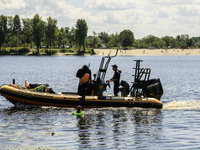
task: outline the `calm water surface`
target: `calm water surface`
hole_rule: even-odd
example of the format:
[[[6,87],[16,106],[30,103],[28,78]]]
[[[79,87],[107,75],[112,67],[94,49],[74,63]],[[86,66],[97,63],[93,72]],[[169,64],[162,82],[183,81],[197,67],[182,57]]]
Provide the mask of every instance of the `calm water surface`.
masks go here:
[[[107,80],[113,76],[111,65],[116,63],[122,71],[121,79],[129,82],[130,85],[133,80],[133,67],[135,67],[134,59],[140,59],[144,60],[141,66],[145,68],[152,68],[151,78],[160,78],[165,92],[161,100],[165,104],[162,110],[153,109],[129,108],[85,109],[85,119],[77,118],[71,114],[75,110],[71,108],[54,108],[50,107],[34,108],[14,108],[4,97],[0,96],[0,149],[94,149],[192,149],[200,149],[200,133],[199,129],[200,125],[200,96],[199,92],[200,78],[200,56],[117,56],[111,60],[106,77]],[[97,72],[102,57],[98,56],[47,56],[43,57],[27,56],[0,56],[0,84],[8,84],[12,82],[12,78],[16,80],[16,84],[24,85],[24,79],[32,83],[38,82],[47,83],[57,92],[66,91],[77,92],[78,80],[75,76],[77,70],[84,64],[90,64],[90,68],[93,74]],[[112,89],[108,89],[105,94],[112,94]]]

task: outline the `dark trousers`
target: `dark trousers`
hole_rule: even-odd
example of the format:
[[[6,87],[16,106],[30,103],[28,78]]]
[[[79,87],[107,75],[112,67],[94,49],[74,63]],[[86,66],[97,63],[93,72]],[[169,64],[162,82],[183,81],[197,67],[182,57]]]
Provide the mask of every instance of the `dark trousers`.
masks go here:
[[[114,84],[114,95],[118,95],[119,89],[119,84]]]
[[[85,99],[86,89],[88,87],[88,83],[88,82],[81,85],[79,83],[78,89],[78,93],[81,97],[82,96],[81,102],[82,100],[84,103]]]

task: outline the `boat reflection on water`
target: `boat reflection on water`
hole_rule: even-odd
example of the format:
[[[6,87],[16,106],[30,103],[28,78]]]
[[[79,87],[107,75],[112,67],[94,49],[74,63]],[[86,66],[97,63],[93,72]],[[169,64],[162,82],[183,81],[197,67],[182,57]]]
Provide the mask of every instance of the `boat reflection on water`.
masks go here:
[[[132,148],[134,144],[136,149],[146,141],[144,140],[150,141],[148,140],[154,141],[154,139],[158,139],[160,135],[159,133],[162,129],[162,122],[163,116],[161,110],[155,109],[128,108],[124,108],[118,109],[111,108],[109,109],[98,109],[86,110],[85,117],[83,118],[77,118],[77,122],[79,141],[78,139],[79,144],[79,148],[82,149],[90,148],[94,145],[99,145],[98,148],[106,148],[110,147],[115,149],[128,148],[126,147],[119,147],[123,145],[127,145],[128,142]],[[114,145],[109,144],[111,143],[114,144]]]
[[[6,141],[10,140],[13,135],[14,142],[12,139],[13,147],[14,149],[18,143],[23,140],[26,145],[31,145],[34,143],[29,139],[34,139],[35,142],[40,142],[42,137],[44,144],[50,146],[68,147],[70,143],[78,149],[85,149],[94,147],[98,149],[116,149],[139,148],[147,146],[149,140],[151,143],[157,139],[159,139],[162,134],[163,123],[163,110],[157,109],[129,108],[124,107],[120,108],[104,108],[84,109],[85,114],[83,119],[72,115],[75,109],[69,108],[43,107],[41,108],[19,108],[13,107],[13,108],[1,110],[1,125],[4,129],[1,134],[3,135],[1,141]],[[5,143],[9,144],[8,142]]]

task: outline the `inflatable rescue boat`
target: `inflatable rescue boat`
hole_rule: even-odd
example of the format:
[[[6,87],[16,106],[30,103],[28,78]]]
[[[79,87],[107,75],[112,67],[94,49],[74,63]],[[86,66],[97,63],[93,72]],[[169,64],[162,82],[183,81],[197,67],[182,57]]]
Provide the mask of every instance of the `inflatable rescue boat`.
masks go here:
[[[102,59],[95,84],[96,92],[94,96],[85,95],[81,96],[76,93],[72,93],[64,92],[58,93],[38,92],[19,85],[11,84],[5,84],[1,86],[0,90],[0,94],[6,98],[9,101],[16,106],[19,104],[31,105],[36,106],[42,106],[65,107],[76,107],[80,105],[84,108],[92,108],[115,107],[132,107],[153,108],[157,108],[161,109],[163,105],[160,100],[163,94],[163,89],[161,83],[159,79],[149,79],[151,70],[148,68],[140,68],[140,63],[143,60],[136,60],[136,68],[134,68],[135,71],[133,85],[129,88],[125,87],[125,83],[121,91],[121,96],[104,95],[103,93],[106,89],[108,85],[104,80],[108,65],[111,59],[117,55],[117,51],[115,56],[104,56]],[[104,64],[106,58],[108,61]]]
[[[41,92],[37,92],[31,91],[27,89],[22,89],[8,85],[2,85],[1,88],[1,95],[3,96],[14,105],[21,104],[45,106],[66,107],[75,107],[79,105],[80,105],[85,108],[91,108],[112,107],[133,107],[154,108],[162,108],[162,102],[155,98],[147,97],[124,97],[104,96],[85,96],[85,100],[83,101],[82,102],[82,97],[74,93],[67,93],[53,94]]]

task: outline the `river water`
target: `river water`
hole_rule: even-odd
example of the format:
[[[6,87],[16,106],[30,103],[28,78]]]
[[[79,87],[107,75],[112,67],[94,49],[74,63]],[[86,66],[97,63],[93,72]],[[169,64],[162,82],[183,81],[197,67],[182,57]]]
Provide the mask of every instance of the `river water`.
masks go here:
[[[85,115],[84,119],[78,118],[72,115],[74,108],[54,108],[50,107],[34,108],[14,108],[4,97],[0,96],[0,149],[88,149],[139,149],[144,150],[153,149],[200,149],[200,133],[199,129],[200,125],[200,96],[199,92],[200,78],[200,60],[199,56],[192,56],[189,55],[185,56],[117,56],[111,60],[105,79],[110,79],[113,75],[111,64],[117,64],[122,71],[121,79],[128,81],[129,85],[133,81],[133,77],[135,64],[133,60],[142,59],[141,67],[147,68],[151,68],[151,78],[160,78],[164,90],[164,94],[161,100],[164,104],[162,110],[153,109],[131,108],[117,108],[85,109]],[[12,79],[16,79],[16,84],[24,85],[24,81],[26,80],[32,83],[38,82],[47,83],[57,92],[65,91],[76,92],[79,80],[75,77],[77,70],[85,64],[90,64],[91,73],[96,73],[99,67],[102,56],[4,56],[0,56],[0,85],[12,83]],[[112,94],[112,89],[107,89],[106,94]]]

